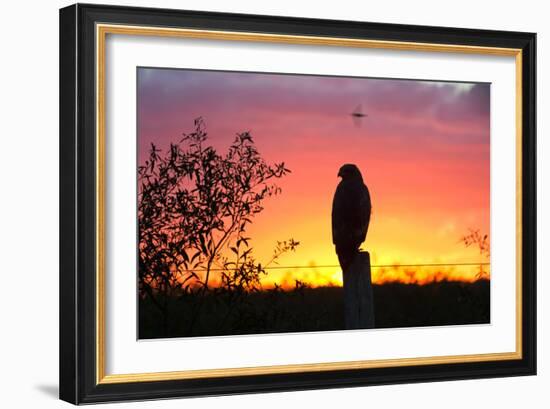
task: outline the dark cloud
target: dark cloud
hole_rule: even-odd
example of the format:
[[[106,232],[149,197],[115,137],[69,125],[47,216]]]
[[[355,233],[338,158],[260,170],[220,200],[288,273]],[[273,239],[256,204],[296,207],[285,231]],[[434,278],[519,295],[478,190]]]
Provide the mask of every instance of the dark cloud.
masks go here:
[[[392,139],[403,147],[474,143],[489,143],[490,84],[474,84],[320,76],[242,73],[213,71],[162,69],[143,69],[138,70],[138,120],[141,146],[147,146],[151,139],[163,141],[176,138],[190,127],[195,117],[202,116],[219,131],[230,135],[240,130],[261,129],[265,135],[299,134],[302,140],[311,140],[311,144],[333,143],[334,137],[346,132],[352,124],[350,114],[360,103],[364,112],[368,114],[368,129],[372,137],[380,137],[390,143]],[[289,136],[288,143],[298,143]]]

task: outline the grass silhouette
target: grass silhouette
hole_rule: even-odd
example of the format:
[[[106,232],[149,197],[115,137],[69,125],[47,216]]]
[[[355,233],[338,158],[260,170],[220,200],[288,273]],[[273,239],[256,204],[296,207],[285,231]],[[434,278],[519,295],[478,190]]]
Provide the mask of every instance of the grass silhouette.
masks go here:
[[[167,337],[207,336],[344,330],[343,287],[323,287],[311,288],[299,283],[293,290],[276,289],[247,293],[237,309],[227,310],[214,296],[206,297],[204,310],[200,320],[191,333],[186,331],[192,310],[182,302],[173,299],[170,304],[175,308],[165,336],[158,311],[147,298],[140,300],[139,309],[140,330],[139,335],[140,339]],[[451,325],[474,324],[485,324],[490,322],[490,280],[481,279],[471,283],[452,281],[444,281],[421,285],[415,284],[389,283],[373,286],[375,310],[375,328],[394,328]]]

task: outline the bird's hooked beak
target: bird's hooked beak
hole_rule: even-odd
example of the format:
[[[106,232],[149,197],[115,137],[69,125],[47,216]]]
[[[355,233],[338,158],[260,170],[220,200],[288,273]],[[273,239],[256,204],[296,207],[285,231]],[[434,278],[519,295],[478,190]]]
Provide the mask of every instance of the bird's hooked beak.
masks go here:
[[[339,169],[337,176],[338,177],[343,177],[342,170],[343,169]]]

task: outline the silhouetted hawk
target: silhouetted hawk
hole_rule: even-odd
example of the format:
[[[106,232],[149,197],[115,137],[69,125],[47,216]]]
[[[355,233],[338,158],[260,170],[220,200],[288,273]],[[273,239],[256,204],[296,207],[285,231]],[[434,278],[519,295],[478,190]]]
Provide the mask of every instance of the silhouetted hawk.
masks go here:
[[[352,164],[345,164],[339,169],[338,176],[342,178],[338,185],[334,197],[332,207],[332,235],[341,268],[344,272],[348,269],[359,250],[359,247],[366,237],[370,220],[372,206],[369,191],[363,180],[362,176],[356,165]]]

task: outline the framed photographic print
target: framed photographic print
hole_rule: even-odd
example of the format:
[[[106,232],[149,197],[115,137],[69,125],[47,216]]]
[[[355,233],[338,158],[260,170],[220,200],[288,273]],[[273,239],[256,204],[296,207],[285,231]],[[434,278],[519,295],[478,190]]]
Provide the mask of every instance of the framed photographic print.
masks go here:
[[[93,5],[74,5],[60,10],[60,398],[74,404],[101,402],[523,375],[536,374],[535,34],[527,33]]]

